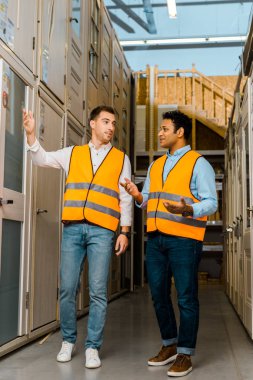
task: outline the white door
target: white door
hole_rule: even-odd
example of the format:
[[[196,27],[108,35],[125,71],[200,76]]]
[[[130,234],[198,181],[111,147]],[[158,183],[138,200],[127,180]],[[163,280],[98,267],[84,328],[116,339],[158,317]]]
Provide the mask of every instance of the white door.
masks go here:
[[[101,52],[101,43],[101,4],[100,0],[89,0],[89,24],[88,22],[89,27],[88,32],[89,36],[88,49],[87,49],[89,56],[88,61],[88,65],[87,69],[88,73],[87,91],[88,113],[95,107],[98,105],[99,96],[98,96],[100,77],[99,78],[101,58],[100,60]]]
[[[71,0],[69,3],[70,8],[69,27],[68,57],[67,94],[67,106],[70,111],[76,118],[79,122],[83,123],[84,119],[84,110],[85,106],[84,99],[84,50],[85,42],[88,38],[86,27],[84,23],[84,17],[88,7],[85,7],[85,2],[78,0]]]
[[[122,126],[120,136],[120,143],[121,149],[128,153],[129,151],[129,139],[130,117],[130,98],[131,94],[130,81],[130,70],[125,60],[123,60],[122,75]]]
[[[238,143],[236,139],[235,140],[235,144],[232,157],[233,157],[233,175],[232,173],[233,179],[233,210],[232,208],[233,216],[233,271],[233,292],[232,301],[236,310],[238,309],[238,266],[239,262],[238,255],[239,257],[238,237],[237,218],[238,196],[238,175],[237,152],[237,148],[238,150],[237,143]]]
[[[36,65],[35,58],[35,49],[37,42],[37,1],[31,0],[18,0],[14,1],[2,0],[0,6],[0,37],[15,53],[26,65],[34,74]]]
[[[119,128],[121,128],[122,122],[122,62],[123,54],[120,47],[118,40],[114,36],[113,47],[113,51],[112,74],[112,104],[115,111],[115,115],[116,121],[118,128],[117,127],[114,134],[113,145],[119,148],[120,142],[120,137]]]
[[[242,320],[244,316],[244,278],[243,245],[243,238],[242,234],[243,222],[243,211],[244,205],[243,201],[244,195],[244,169],[243,158],[244,136],[244,131],[241,125],[240,126],[236,140],[237,172],[237,181],[236,185],[237,187],[236,191],[237,195],[236,200],[236,213],[235,236],[237,243],[236,266],[236,270],[237,274],[236,278],[237,284],[236,288],[237,290],[236,309]]]
[[[228,162],[227,171],[227,189],[232,189],[227,192],[227,200],[228,200],[226,208],[226,232],[227,230],[226,239],[226,247],[227,245],[226,254],[226,267],[227,289],[227,293],[232,302],[233,294],[233,270],[234,272],[233,263],[233,229],[234,227],[232,222],[233,220],[233,206],[234,208],[233,201],[234,197],[232,196],[234,191],[232,191],[234,184],[233,180],[232,163],[232,157],[231,153],[230,146],[227,154],[229,158]]]
[[[253,280],[252,282],[253,268],[252,269],[253,262],[252,258],[253,248],[253,156],[252,152],[253,140],[253,129],[252,131],[253,123],[253,90],[252,79],[248,79],[248,121],[245,126],[245,149],[244,153],[245,167],[245,177],[244,181],[246,190],[245,199],[244,216],[243,214],[244,224],[243,238],[244,244],[244,272],[245,304],[245,319],[244,323],[251,337],[253,337],[252,320],[253,315],[252,312],[252,288]]]
[[[31,314],[30,318],[31,322],[31,330],[42,328],[46,328],[50,324],[55,324],[58,318],[58,284],[59,260],[61,229],[62,184],[63,175],[61,169],[45,168],[34,168],[35,175],[33,225],[35,227],[34,236],[32,268],[33,268],[32,281],[32,297]],[[38,100],[38,116],[37,120],[38,130],[38,139],[40,143],[46,151],[54,151],[60,149],[62,145],[64,130],[64,115],[62,110],[48,97],[41,91]]]
[[[236,283],[236,270],[235,265],[236,267],[235,257],[237,253],[237,248],[235,234],[235,214],[236,212],[235,207],[236,201],[235,203],[236,195],[236,170],[235,149],[234,147],[235,141],[233,141],[233,148],[231,149],[231,153],[230,157],[231,161],[230,173],[231,183],[231,199],[230,216],[229,220],[230,222],[230,226],[232,226],[232,231],[230,241],[230,268],[231,278],[230,276],[231,284],[231,300],[234,306],[235,305]]]
[[[23,301],[25,297],[25,280],[26,274],[24,268],[24,255],[28,252],[25,252],[24,246],[25,195],[26,187],[24,177],[26,179],[24,145],[24,136],[22,124],[22,114],[21,109],[28,105],[28,89],[26,85],[11,69],[3,60],[0,60],[0,92],[1,96],[0,115],[0,346],[8,342],[25,333],[25,306]]]
[[[103,8],[102,19],[102,24],[101,57],[101,81],[100,100],[100,104],[111,105],[111,90],[112,62],[111,64],[112,58],[112,28],[110,20],[107,12]]]
[[[65,101],[66,64],[66,50],[67,28],[67,0],[41,0],[42,8],[42,19],[40,24],[42,29],[41,32],[41,55],[40,57],[41,79],[54,94],[64,103]]]

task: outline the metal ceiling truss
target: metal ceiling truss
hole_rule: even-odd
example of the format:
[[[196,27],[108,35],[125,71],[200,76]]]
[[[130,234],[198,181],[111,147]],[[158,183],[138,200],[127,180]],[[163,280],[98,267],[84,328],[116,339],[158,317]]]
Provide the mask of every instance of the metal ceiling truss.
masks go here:
[[[135,33],[135,30],[129,26],[129,25],[122,21],[122,19],[121,19],[109,10],[108,11],[108,12],[112,21],[113,22],[119,26],[127,32],[130,33]]]
[[[194,1],[188,0],[190,1],[177,1],[177,7],[184,6],[189,6],[210,5],[219,5],[234,4],[238,3],[239,4],[248,3],[252,3],[252,0],[212,0]],[[165,2],[160,2],[162,3],[157,3],[151,4],[151,7],[155,8],[162,7],[167,7],[167,3]],[[128,4],[127,7],[132,9],[137,8],[142,8],[142,4]],[[110,5],[112,6],[107,6],[107,10],[116,9],[120,8],[116,5]],[[117,2],[113,0],[112,0],[115,4]],[[143,0],[144,3],[145,0]],[[151,3],[151,1],[148,2]]]
[[[154,19],[153,11],[152,7],[151,2],[150,0],[143,0],[144,12],[145,12],[147,21],[149,26],[150,32],[150,34],[156,34],[157,32]]]
[[[112,13],[110,9],[120,9],[136,22],[137,24],[150,34],[156,34],[157,32],[154,20],[153,10],[152,8],[151,1],[149,0],[143,0],[143,5],[140,7],[144,6],[144,11],[146,15],[147,23],[140,18],[131,8],[130,6],[125,4],[122,0],[112,0],[116,6],[112,7],[107,7],[108,10],[113,21],[121,27],[126,30],[126,24],[117,16]],[[114,16],[114,21],[113,19]]]

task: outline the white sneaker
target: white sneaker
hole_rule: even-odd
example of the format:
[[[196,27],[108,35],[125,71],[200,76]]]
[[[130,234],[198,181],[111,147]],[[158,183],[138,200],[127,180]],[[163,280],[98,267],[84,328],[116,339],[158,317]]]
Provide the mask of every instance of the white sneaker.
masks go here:
[[[57,356],[57,361],[60,362],[66,362],[70,361],[72,357],[72,353],[74,352],[74,347],[75,345],[66,341],[63,341],[61,349]]]
[[[91,348],[87,348],[85,353],[86,359],[85,367],[88,368],[97,368],[101,366],[101,361],[98,354],[98,350],[96,349]]]

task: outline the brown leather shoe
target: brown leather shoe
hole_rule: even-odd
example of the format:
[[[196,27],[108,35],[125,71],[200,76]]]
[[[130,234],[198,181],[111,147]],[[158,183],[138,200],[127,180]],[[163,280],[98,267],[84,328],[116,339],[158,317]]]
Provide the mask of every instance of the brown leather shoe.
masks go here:
[[[192,367],[191,358],[189,355],[181,354],[182,353],[178,354],[176,359],[167,372],[168,376],[177,377],[184,376],[191,372],[192,371]]]
[[[170,346],[162,346],[161,350],[159,352],[156,356],[149,359],[148,361],[148,365],[153,366],[160,366],[165,365],[175,360],[177,355],[177,351],[175,343],[174,345]]]

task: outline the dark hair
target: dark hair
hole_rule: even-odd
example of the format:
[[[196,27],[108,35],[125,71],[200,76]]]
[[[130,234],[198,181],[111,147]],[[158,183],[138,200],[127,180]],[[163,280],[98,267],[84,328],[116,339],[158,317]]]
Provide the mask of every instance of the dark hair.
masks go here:
[[[175,132],[180,128],[182,127],[184,130],[184,136],[186,140],[188,140],[190,136],[192,128],[192,123],[190,118],[186,115],[181,112],[176,110],[177,111],[171,111],[163,113],[162,118],[163,116],[163,120],[166,119],[170,119],[173,123],[175,128]]]
[[[109,106],[103,105],[101,105],[95,108],[91,111],[89,120],[94,120],[98,117],[101,112],[107,112],[111,114],[115,115],[115,112],[113,108]]]

